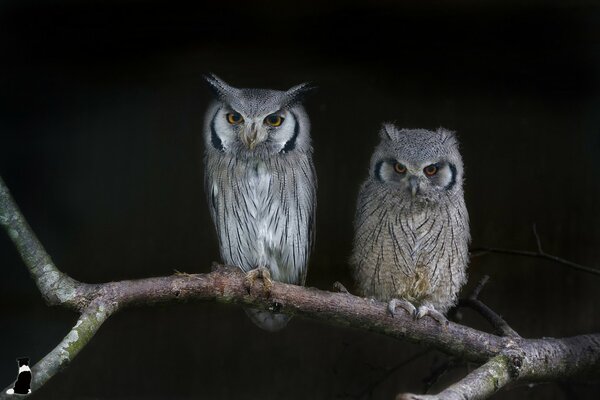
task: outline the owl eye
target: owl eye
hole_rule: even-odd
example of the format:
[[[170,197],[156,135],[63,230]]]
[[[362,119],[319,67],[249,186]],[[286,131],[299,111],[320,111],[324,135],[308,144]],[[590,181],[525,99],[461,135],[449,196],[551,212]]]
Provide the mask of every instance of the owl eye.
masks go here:
[[[434,175],[438,172],[438,167],[434,164],[433,164],[425,167],[424,170],[423,170],[426,175],[430,177]]]
[[[264,121],[267,125],[274,127],[276,127],[280,126],[283,122],[284,118],[280,116],[275,114],[271,114],[266,117]]]
[[[243,122],[243,118],[240,113],[234,112],[230,112],[232,113],[227,113],[226,117],[228,122],[233,125],[235,125],[239,124]]]
[[[398,174],[402,174],[406,173],[407,169],[404,165],[398,162],[397,161],[394,165],[394,169]]]

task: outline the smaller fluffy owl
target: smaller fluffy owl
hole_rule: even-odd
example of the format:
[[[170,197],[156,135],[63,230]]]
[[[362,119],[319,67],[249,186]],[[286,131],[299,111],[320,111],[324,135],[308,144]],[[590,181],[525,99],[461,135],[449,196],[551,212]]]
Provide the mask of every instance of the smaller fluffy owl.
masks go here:
[[[376,147],[370,163],[369,175],[359,192],[355,222],[355,235],[351,264],[356,284],[362,295],[389,302],[392,314],[398,304],[418,318],[428,314],[439,321],[444,320],[443,314],[456,302],[459,290],[466,280],[466,270],[469,258],[468,249],[470,238],[468,216],[463,194],[463,165],[457,138],[453,132],[440,128],[436,131],[399,129],[391,124],[385,124],[380,131],[381,141]]]

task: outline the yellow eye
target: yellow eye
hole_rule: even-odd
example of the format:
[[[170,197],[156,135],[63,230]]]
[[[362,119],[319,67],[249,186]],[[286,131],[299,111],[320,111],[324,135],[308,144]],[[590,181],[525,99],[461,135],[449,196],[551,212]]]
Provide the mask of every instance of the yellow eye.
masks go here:
[[[280,126],[283,122],[284,118],[280,116],[275,114],[271,114],[266,117],[264,121],[268,125],[274,127],[276,127]]]
[[[436,165],[432,164],[433,165],[426,166],[424,169],[424,173],[428,176],[432,176],[436,174],[438,170],[438,168]]]
[[[398,162],[397,161],[394,165],[394,169],[398,174],[402,174],[406,173],[407,169],[404,165]]]
[[[227,113],[226,117],[228,122],[233,125],[235,125],[239,124],[243,122],[243,118],[240,113],[235,112],[231,112],[233,113]]]

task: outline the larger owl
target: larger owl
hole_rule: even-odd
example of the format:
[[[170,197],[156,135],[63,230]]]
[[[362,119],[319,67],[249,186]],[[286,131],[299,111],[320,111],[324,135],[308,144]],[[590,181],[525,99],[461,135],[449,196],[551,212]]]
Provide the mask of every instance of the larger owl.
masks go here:
[[[233,87],[211,74],[205,78],[216,96],[206,112],[204,131],[205,153],[205,188],[212,218],[216,228],[222,260],[227,264],[239,266],[246,273],[260,267],[268,269],[271,279],[282,282],[301,285],[305,283],[309,258],[314,239],[317,182],[313,162],[309,120],[301,101],[311,87],[306,84],[295,86],[286,91],[263,89],[243,89]],[[287,324],[289,317],[283,314],[246,308],[247,315],[261,328],[271,331],[280,330]]]
[[[443,314],[456,302],[458,292],[466,280],[466,270],[469,258],[468,249],[470,238],[468,216],[463,194],[463,164],[457,139],[454,133],[441,128],[435,131],[399,129],[391,124],[385,124],[380,131],[381,140],[372,155],[368,177],[360,189],[355,220],[355,237],[351,263],[357,287],[363,295],[390,302],[390,311],[394,312],[396,305],[400,305],[419,318],[429,314],[439,321],[444,319]]]

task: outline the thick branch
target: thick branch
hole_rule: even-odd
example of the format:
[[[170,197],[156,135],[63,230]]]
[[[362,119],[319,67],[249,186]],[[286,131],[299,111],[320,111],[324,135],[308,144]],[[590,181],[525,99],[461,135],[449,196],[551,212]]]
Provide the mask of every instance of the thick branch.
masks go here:
[[[393,317],[387,313],[387,304],[343,293],[336,293],[275,282],[267,294],[260,286],[248,291],[244,275],[237,267],[222,267],[208,274],[184,275],[107,283],[99,287],[96,296],[106,304],[110,304],[117,309],[135,305],[146,305],[161,302],[193,300],[201,299],[277,310],[284,313],[301,315],[333,324],[369,330],[398,338],[404,338],[417,342],[434,346],[445,352],[474,361],[484,362],[507,349],[522,349],[524,353],[521,378],[554,379],[560,376],[564,378],[585,372],[600,371],[600,334],[584,335],[563,339],[529,339],[501,337],[450,322],[445,326],[430,318],[415,321],[409,314],[400,313]]]
[[[469,400],[484,399],[490,396],[507,384],[513,379],[510,372],[511,368],[509,356],[499,355],[494,357],[480,367],[473,371],[460,381],[450,386],[436,395],[399,394],[396,398],[398,400]]]
[[[1,177],[0,178],[0,223],[5,229],[18,250],[34,281],[43,297],[49,305],[64,305],[74,308],[79,308],[78,295],[83,291],[85,286],[58,270],[45,250],[25,220]]]
[[[32,367],[32,375],[31,390],[34,392],[41,387],[58,372],[66,367],[75,357],[88,343],[103,323],[111,314],[112,309],[101,303],[91,305],[81,314],[76,324],[58,345],[41,360]],[[6,390],[13,387],[15,382],[13,382],[0,393],[0,400],[10,399],[15,397],[6,394]]]
[[[255,289],[250,292],[246,289],[245,276],[237,267],[223,267],[207,274],[183,275],[108,283],[101,286],[97,294],[107,301],[111,301],[119,308],[134,305],[144,305],[160,302],[204,299],[268,309],[276,309],[280,312],[301,315],[333,324],[370,330],[398,338],[405,338],[415,342],[433,345],[446,351],[476,361],[484,361],[496,354],[508,343],[507,339],[453,323],[442,325],[429,317],[415,322],[411,316],[401,312],[393,317],[387,313],[386,304],[345,293],[336,293],[277,282],[274,282],[267,297],[261,289]]]

